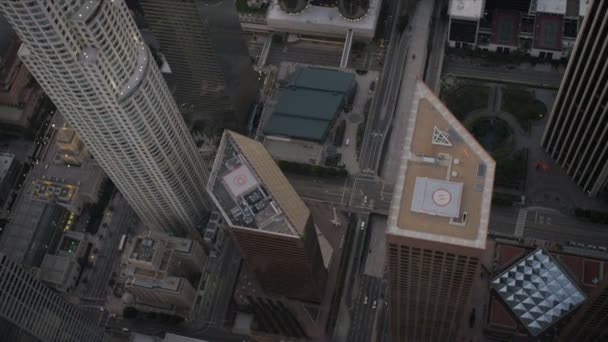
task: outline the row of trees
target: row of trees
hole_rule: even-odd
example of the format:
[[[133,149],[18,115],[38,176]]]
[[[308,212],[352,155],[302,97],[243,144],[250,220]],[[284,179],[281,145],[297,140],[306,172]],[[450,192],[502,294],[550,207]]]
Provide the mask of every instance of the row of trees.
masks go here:
[[[326,167],[318,165],[313,165],[279,160],[277,163],[280,169],[284,172],[305,175],[309,176],[326,177],[330,177],[345,178],[349,175],[347,171],[342,167]]]

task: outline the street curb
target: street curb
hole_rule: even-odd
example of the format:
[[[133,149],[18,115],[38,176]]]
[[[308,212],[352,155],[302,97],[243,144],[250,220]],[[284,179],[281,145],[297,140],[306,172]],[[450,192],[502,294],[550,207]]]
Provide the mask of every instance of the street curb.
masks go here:
[[[496,79],[488,77],[461,74],[452,72],[448,72],[457,78],[462,78],[497,83],[511,84],[524,85],[530,87],[546,89],[558,90],[560,86],[556,86],[531,82],[512,80]]]

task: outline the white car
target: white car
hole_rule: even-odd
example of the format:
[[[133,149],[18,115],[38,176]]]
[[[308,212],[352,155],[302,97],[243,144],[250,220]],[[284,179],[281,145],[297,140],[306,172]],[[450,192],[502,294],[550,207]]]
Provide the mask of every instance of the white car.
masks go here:
[[[375,299],[372,306],[372,309],[376,309],[377,305],[377,301]]]
[[[365,228],[365,221],[362,221],[360,227],[361,230],[364,230]]]
[[[364,304],[365,306],[368,302],[368,298],[367,295],[364,299],[363,305]]]

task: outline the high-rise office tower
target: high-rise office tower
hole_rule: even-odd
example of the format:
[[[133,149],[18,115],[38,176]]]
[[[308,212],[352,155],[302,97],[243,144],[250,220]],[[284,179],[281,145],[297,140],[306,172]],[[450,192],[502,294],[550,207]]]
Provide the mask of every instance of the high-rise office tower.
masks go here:
[[[263,146],[258,142],[230,131],[226,130],[222,138],[206,190],[222,214],[238,244],[248,267],[253,273],[266,293],[311,302],[320,302],[324,293],[327,275],[311,213]]]
[[[74,342],[88,341],[93,342],[103,341],[105,337],[103,328],[94,324],[73,306],[36,279],[19,265],[0,252],[0,340],[7,341]]]
[[[234,1],[187,0],[183,1],[163,0],[140,0],[146,20],[159,43],[160,51],[166,59],[170,68],[170,73],[164,74],[175,97],[176,101],[186,121],[196,126],[206,125],[243,131],[247,124],[248,115],[257,94],[258,87],[257,74],[253,69],[251,60],[236,11]]]
[[[541,144],[550,155],[589,196],[595,196],[606,188],[608,177],[608,114],[606,110],[608,103],[608,66],[605,62],[608,58],[608,16],[608,0],[594,0],[589,4],[588,13],[582,24],[553,108],[544,132]]]
[[[387,258],[388,262],[390,331],[393,341],[456,341],[465,312],[473,282],[479,276],[480,258],[485,249],[494,178],[495,162],[423,82],[418,82],[405,138],[399,174],[394,191],[387,225]]]
[[[580,307],[574,314],[571,319],[559,334],[559,341],[564,342],[576,341],[577,342],[587,342],[604,341],[608,340],[608,278],[605,277],[590,294],[587,302]]]
[[[174,100],[138,31],[123,0],[106,1],[94,0],[63,1],[40,0],[36,1],[1,1],[0,8],[23,42],[18,54],[45,91],[143,221],[151,227],[182,235],[199,226],[205,220],[207,199],[204,191],[207,173]]]

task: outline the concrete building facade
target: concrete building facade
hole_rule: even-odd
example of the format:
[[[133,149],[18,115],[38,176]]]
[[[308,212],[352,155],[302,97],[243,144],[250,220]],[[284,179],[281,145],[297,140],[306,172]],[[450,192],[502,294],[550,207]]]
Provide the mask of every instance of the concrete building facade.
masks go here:
[[[565,342],[570,341],[584,342],[601,341],[608,339],[608,278],[605,278],[589,296],[588,301],[575,313],[570,321],[560,334],[559,341]]]
[[[10,153],[2,152],[0,154],[0,206],[2,206],[7,199],[16,176],[15,172],[17,169],[17,162],[14,155]]]
[[[72,305],[44,285],[19,265],[12,261],[5,255],[0,252],[0,330],[3,334],[0,338],[4,341],[30,341],[53,342],[80,342],[84,341],[99,342],[106,340],[103,328],[90,321]]]
[[[207,188],[208,192],[224,218],[240,248],[247,265],[265,292],[293,299],[318,303],[322,299],[327,279],[327,270],[323,262],[319,243],[310,212],[261,143],[230,131],[225,131],[218,152]]]
[[[605,61],[608,57],[608,38],[608,19],[605,15],[608,10],[608,1],[598,0],[592,2],[582,27],[564,76],[554,105],[543,135],[541,144],[549,154],[588,195],[593,197],[606,190],[608,178],[608,116],[606,112],[608,101],[606,82],[608,82],[608,68]]]
[[[124,1],[79,1],[68,4],[64,1],[0,2],[0,9],[22,40],[19,56],[39,83],[139,216],[148,226],[179,235],[185,235],[199,227],[204,221],[207,214],[207,198],[203,191],[207,176],[205,167],[198,154],[177,106],[134,22]]]
[[[448,42],[450,47],[469,48],[477,48],[482,50],[506,54],[515,53],[525,53],[531,56],[549,60],[558,60],[568,57],[571,52],[582,21],[587,12],[589,0],[513,0],[509,1],[491,0],[449,0],[448,14],[450,18]]]
[[[176,1],[168,0],[142,0],[140,3],[144,11],[145,18],[158,41],[162,55],[166,58],[170,71],[165,76],[174,95],[179,108],[187,122],[196,126],[206,125],[243,131],[247,126],[249,114],[258,92],[258,77],[253,68],[252,63],[233,2],[228,1],[210,4],[209,1],[199,0]]]
[[[405,137],[400,169],[390,208],[386,235],[388,276],[389,330],[393,341],[457,341],[459,331],[474,280],[479,274],[480,257],[485,249],[494,177],[495,162],[423,82],[418,82]]]
[[[144,310],[172,313],[186,316],[194,302],[196,294],[195,286],[199,285],[190,281],[199,277],[206,263],[207,257],[201,245],[193,240],[154,234],[134,237],[126,249],[126,257],[123,263],[124,268],[122,274],[126,279],[124,289],[134,295],[137,305],[143,306]]]

